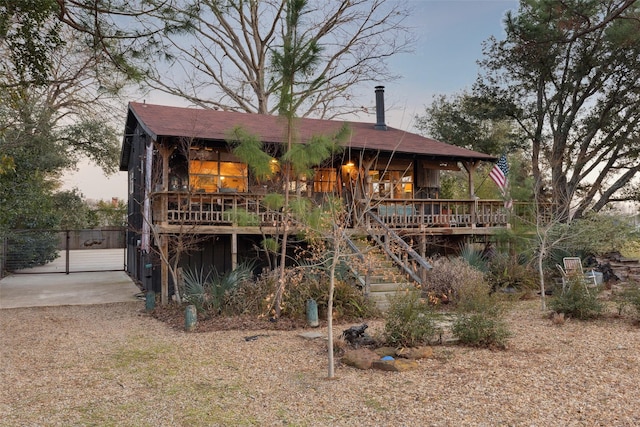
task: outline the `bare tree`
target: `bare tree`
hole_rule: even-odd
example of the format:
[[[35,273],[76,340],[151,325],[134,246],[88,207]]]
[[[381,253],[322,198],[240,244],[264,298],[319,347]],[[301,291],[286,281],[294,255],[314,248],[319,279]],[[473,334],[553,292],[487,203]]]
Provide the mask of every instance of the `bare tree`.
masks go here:
[[[535,230],[537,247],[536,268],[538,273],[540,288],[541,310],[546,312],[546,297],[547,287],[545,283],[545,261],[551,253],[561,242],[567,238],[566,231],[558,233],[559,229],[566,230],[565,224],[557,219],[544,220],[545,215],[540,213],[539,208],[536,217],[536,226]]]
[[[151,45],[154,52],[144,58],[148,65],[148,82],[151,87],[182,98],[202,107],[274,115],[278,110],[278,102],[271,99],[272,95],[280,92],[283,84],[281,76],[271,72],[271,52],[282,48],[287,31],[285,22],[286,2],[281,0],[238,0],[222,2],[200,1],[168,2],[156,0],[157,11],[151,14],[158,20],[147,22],[146,33],[154,33],[162,28],[167,36],[154,35]],[[315,0],[303,14],[299,31],[306,39],[322,48],[319,64],[306,80],[319,82],[313,87],[295,86],[293,92],[298,114],[303,117],[311,115],[328,118],[361,110],[363,106],[356,104],[357,89],[362,83],[388,81],[398,77],[389,70],[386,60],[390,57],[410,50],[414,39],[404,21],[410,13],[406,3],[387,0]]]

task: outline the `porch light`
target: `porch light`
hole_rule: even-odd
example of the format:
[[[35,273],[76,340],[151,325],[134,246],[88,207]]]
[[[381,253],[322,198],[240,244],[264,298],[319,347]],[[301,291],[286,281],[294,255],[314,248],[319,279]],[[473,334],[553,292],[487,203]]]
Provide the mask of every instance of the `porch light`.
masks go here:
[[[350,167],[354,167],[355,166],[354,162],[350,161],[344,166]]]

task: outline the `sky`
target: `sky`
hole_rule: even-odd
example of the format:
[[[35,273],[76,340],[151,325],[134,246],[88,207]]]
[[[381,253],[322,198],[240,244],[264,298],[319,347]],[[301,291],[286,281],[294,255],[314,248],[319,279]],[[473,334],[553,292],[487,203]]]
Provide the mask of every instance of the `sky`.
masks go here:
[[[470,89],[479,71],[476,61],[482,57],[482,42],[493,36],[499,39],[504,38],[503,19],[508,10],[517,11],[518,0],[397,0],[407,2],[416,10],[407,24],[414,28],[417,40],[414,52],[391,58],[390,63],[393,72],[402,76],[400,80],[393,82],[380,82],[385,88],[386,125],[412,131],[414,116],[423,114],[425,106],[429,105],[436,95],[452,95]],[[97,167],[82,162],[77,171],[65,174],[62,179],[64,189],[77,188],[87,199],[108,200],[114,197],[126,200],[128,187],[126,172],[120,172],[108,177]],[[145,102],[172,106],[172,101],[163,94],[144,94]],[[363,99],[363,105],[373,105],[375,101],[374,89],[372,86],[369,99]],[[375,112],[369,117],[361,117],[360,120],[376,123]],[[123,115],[121,127],[123,131],[125,119]]]

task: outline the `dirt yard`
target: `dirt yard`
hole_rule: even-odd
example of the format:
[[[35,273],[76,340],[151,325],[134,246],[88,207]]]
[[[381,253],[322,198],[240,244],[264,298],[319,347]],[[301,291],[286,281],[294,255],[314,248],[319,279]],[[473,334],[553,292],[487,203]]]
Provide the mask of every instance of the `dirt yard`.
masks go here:
[[[0,398],[0,426],[274,426],[279,425],[322,426],[640,426],[638,387],[640,379],[640,328],[630,318],[610,316],[592,323],[569,321],[557,326],[539,311],[537,301],[517,302],[508,317],[513,336],[506,351],[494,351],[451,346],[435,346],[435,358],[421,360],[419,370],[398,373],[356,369],[338,365],[335,380],[327,380],[326,344],[321,338],[312,341],[300,338],[301,329],[268,330],[264,329],[220,330],[188,333],[143,313],[144,302],[121,303],[101,305],[0,310],[2,383]],[[370,329],[378,332],[383,324],[372,322]],[[338,325],[338,332],[348,325]]]

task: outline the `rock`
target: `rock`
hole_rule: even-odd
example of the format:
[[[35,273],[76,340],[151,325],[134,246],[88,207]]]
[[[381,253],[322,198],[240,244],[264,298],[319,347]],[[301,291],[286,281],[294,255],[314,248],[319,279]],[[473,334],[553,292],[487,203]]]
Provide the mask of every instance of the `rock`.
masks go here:
[[[373,346],[377,343],[376,342],[374,338],[369,335],[365,333],[361,336],[355,339],[352,343],[356,348],[358,347]]]
[[[374,350],[377,355],[381,358],[385,356],[396,356],[396,351],[398,350],[394,347],[381,347]]]
[[[341,359],[342,363],[346,365],[365,370],[370,369],[374,361],[379,360],[379,356],[374,352],[367,348],[360,348],[353,350],[348,350],[345,354]]]
[[[325,336],[322,332],[312,331],[308,331],[306,332],[300,333],[299,336],[303,338],[308,340],[312,340],[321,338],[325,338]]]
[[[396,350],[396,356],[403,358],[412,360],[428,358],[433,357],[433,349],[429,345],[424,347],[404,348]]]
[[[387,360],[379,360],[381,359],[373,361],[371,368],[386,371],[402,372],[410,370],[417,369],[419,366],[418,362],[414,360],[403,359]]]

